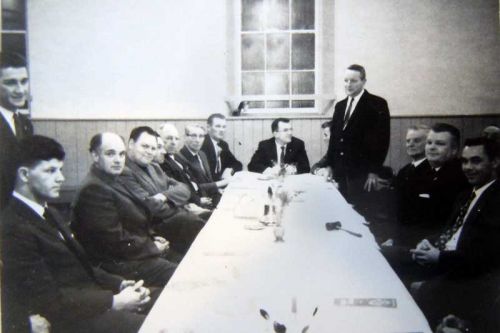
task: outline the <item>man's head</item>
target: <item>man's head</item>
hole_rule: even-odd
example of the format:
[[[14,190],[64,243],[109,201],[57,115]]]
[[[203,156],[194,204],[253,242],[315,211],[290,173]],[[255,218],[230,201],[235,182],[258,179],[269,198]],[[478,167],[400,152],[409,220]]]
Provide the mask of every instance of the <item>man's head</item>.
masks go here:
[[[107,174],[115,176],[120,175],[124,169],[126,152],[125,149],[125,144],[123,138],[114,133],[107,132],[105,133],[100,133],[93,136],[91,140],[89,149],[95,166],[96,167]]]
[[[226,128],[226,120],[225,116],[219,113],[215,113],[215,114],[210,115],[207,120],[207,130],[209,135],[213,140],[218,141],[223,139],[225,134]]]
[[[146,166],[153,162],[156,154],[157,148],[157,133],[151,128],[147,126],[141,126],[135,128],[131,131],[128,143],[127,155],[130,160],[142,166]]]
[[[2,53],[0,56],[0,106],[8,110],[14,111],[25,106],[28,99],[29,91],[29,84],[28,73],[25,60],[20,54]]]
[[[329,121],[322,123],[321,128],[322,130],[322,134],[323,140],[326,144],[327,143],[329,142],[331,131],[330,133],[331,122]]]
[[[290,143],[292,139],[293,131],[292,126],[289,119],[285,118],[277,118],[272,122],[271,127],[273,135],[277,143],[281,145]]]
[[[163,139],[162,140],[161,136],[157,136],[157,152],[154,159],[154,162],[161,164],[165,161],[165,153],[166,155],[165,145]]]
[[[354,97],[358,95],[363,89],[366,82],[366,72],[363,66],[355,64],[348,66],[345,72],[344,81],[345,91],[348,96]]]
[[[206,132],[204,128],[202,126],[198,125],[188,125],[185,129],[185,144],[192,152],[197,153],[200,151],[203,143]]]
[[[59,197],[60,188],[65,179],[62,173],[62,169],[64,162],[65,153],[63,147],[56,141],[46,136],[35,135],[24,139],[20,142],[20,150],[17,158],[16,191],[28,198],[43,205],[47,200]]]
[[[180,140],[179,133],[176,127],[172,124],[168,123],[163,123],[159,128],[158,132],[163,140],[165,149],[167,154],[173,154],[177,153],[180,147]]]
[[[500,160],[498,146],[495,141],[485,138],[474,138],[472,139],[467,139],[464,145],[464,148],[462,152],[462,169],[470,184],[476,188],[480,187],[495,179],[497,176],[496,170],[500,164]]]
[[[425,148],[425,155],[431,166],[435,168],[440,167],[446,162],[456,157],[459,149],[460,133],[456,127],[445,123],[436,123],[431,129],[427,137]]]
[[[425,157],[425,148],[427,140],[427,136],[430,130],[430,127],[423,125],[416,125],[408,128],[406,136],[406,148],[407,154],[411,157],[413,161],[419,160]]]
[[[496,140],[499,140],[500,138],[500,128],[496,126],[492,125],[485,127],[482,132],[482,136],[488,138]]]

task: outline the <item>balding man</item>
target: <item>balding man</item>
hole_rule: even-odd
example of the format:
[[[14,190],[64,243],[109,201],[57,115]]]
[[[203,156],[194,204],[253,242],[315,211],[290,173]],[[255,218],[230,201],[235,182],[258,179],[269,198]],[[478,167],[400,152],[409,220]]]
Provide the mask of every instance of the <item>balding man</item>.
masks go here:
[[[143,279],[147,285],[163,287],[169,280],[176,268],[175,264],[163,258],[168,249],[168,242],[163,238],[155,234],[149,212],[146,206],[135,197],[124,185],[119,177],[124,169],[126,154],[125,145],[121,137],[113,133],[96,134],[91,140],[89,149],[92,156],[93,163],[89,173],[80,188],[73,204],[73,216],[72,227],[94,264],[110,272],[135,280]]]

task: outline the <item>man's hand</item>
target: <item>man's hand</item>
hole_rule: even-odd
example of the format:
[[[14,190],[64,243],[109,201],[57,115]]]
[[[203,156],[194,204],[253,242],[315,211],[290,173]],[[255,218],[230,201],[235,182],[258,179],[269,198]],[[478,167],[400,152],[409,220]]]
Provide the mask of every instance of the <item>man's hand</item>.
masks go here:
[[[373,173],[369,173],[366,181],[364,185],[364,190],[368,192],[369,192],[376,189],[378,185],[379,177],[375,174]]]
[[[37,314],[33,315],[30,315],[29,318],[31,329],[30,333],[49,333],[51,325],[47,319]]]
[[[291,164],[287,164],[285,167],[286,174],[289,175],[295,175],[297,172],[297,168],[296,166]]]
[[[163,193],[159,193],[155,195],[150,198],[160,203],[165,203],[167,201],[167,197]]]
[[[136,282],[135,280],[123,280],[120,285],[119,291],[120,289],[120,291],[126,288],[127,287],[132,286],[137,283]]]
[[[190,204],[186,204],[185,207],[187,211],[196,215],[200,215],[207,212],[210,212],[210,210],[203,208],[193,203],[188,203]]]
[[[154,242],[157,247],[161,253],[162,253],[166,252],[169,248],[169,242],[164,238],[159,236],[155,236],[154,238]]]
[[[331,180],[332,178],[333,173],[331,167],[326,167],[324,168],[320,168],[316,170],[314,174],[320,176],[324,177],[327,181]]]
[[[417,248],[410,250],[413,260],[417,262],[418,264],[423,265],[436,264],[439,260],[440,250],[432,245],[429,241],[425,239],[417,245]]]
[[[233,179],[231,176],[230,178],[222,179],[216,182],[217,187],[220,188],[226,187],[232,180]]]
[[[208,197],[201,197],[200,200],[200,204],[203,206],[208,206],[212,205],[212,198]]]
[[[150,301],[150,292],[148,288],[143,287],[144,280],[141,280],[132,286],[128,286],[117,294],[113,296],[112,309],[117,310],[127,310],[132,311],[137,310],[143,305]]]
[[[221,179],[231,178],[234,173],[234,172],[233,168],[225,168],[221,176]]]

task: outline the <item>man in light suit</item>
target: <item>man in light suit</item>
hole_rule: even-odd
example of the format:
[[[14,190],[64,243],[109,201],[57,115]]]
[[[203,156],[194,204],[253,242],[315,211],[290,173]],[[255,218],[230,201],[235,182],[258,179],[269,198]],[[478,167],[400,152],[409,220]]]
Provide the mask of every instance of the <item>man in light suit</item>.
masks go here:
[[[72,228],[93,262],[107,271],[132,279],[143,279],[147,285],[162,287],[166,284],[174,272],[177,265],[164,258],[168,251],[168,242],[154,231],[152,221],[148,207],[131,192],[123,183],[119,176],[124,171],[126,154],[125,145],[121,137],[113,133],[100,133],[91,138],[89,150],[92,156],[93,164],[88,174],[77,193],[72,209]]]
[[[309,173],[310,169],[309,162],[303,141],[293,136],[293,130],[290,120],[286,118],[277,118],[272,122],[271,127],[273,138],[259,142],[257,149],[248,165],[248,171],[262,173],[267,175],[277,174],[283,169],[288,174],[296,174]]]
[[[344,76],[345,90],[347,97],[336,104],[331,126],[331,133],[327,157],[334,179],[339,185],[339,189],[346,199],[356,206],[362,206],[366,197],[365,193],[377,188],[379,180],[378,174],[382,168],[389,148],[390,130],[390,118],[388,106],[386,100],[378,96],[370,94],[364,87],[366,82],[366,71],[361,65],[352,65],[347,68]]]
[[[0,145],[2,149],[0,156],[0,212],[7,204],[14,186],[16,158],[19,152],[18,149],[19,140],[25,137],[33,134],[33,127],[28,117],[20,112],[20,109],[26,108],[29,92],[29,81],[26,63],[23,57],[17,54],[2,53],[0,56]]]
[[[1,216],[1,238],[3,270],[2,275],[2,327],[5,332],[29,332],[29,315],[33,331],[35,320],[41,323],[42,317],[48,319],[49,323],[45,321],[45,328],[50,327],[53,332],[137,332],[145,316],[133,312],[146,305],[150,301],[149,290],[141,286],[143,282],[128,281],[92,266],[81,246],[73,237],[69,229],[56,210],[47,206],[47,201],[58,197],[64,177],[61,171],[65,154],[61,145],[50,138],[39,136],[32,136],[21,141],[16,178],[16,182],[13,197]]]
[[[226,120],[225,116],[219,113],[216,113],[209,116],[207,120],[207,127],[208,133],[205,137],[201,150],[206,154],[212,176],[215,181],[230,177],[236,172],[242,170],[242,165],[231,152],[227,143],[224,138],[226,127]]]
[[[185,129],[185,143],[183,147],[180,151],[180,155],[182,155],[188,163],[191,177],[194,181],[206,195],[212,198],[213,205],[216,206],[225,187],[229,184],[233,177],[229,177],[216,181],[212,177],[208,160],[205,154],[201,149],[206,133],[204,127],[197,125],[188,125]]]

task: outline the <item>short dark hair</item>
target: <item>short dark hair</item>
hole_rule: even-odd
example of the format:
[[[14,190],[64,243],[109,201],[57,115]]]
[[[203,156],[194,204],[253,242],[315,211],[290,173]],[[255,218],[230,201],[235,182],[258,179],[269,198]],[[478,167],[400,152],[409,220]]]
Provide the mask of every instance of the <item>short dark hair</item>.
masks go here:
[[[476,137],[474,138],[469,138],[465,140],[464,147],[467,146],[471,147],[472,146],[483,146],[484,150],[490,161],[492,161],[497,158],[499,157],[499,147],[498,143],[494,140],[484,137]]]
[[[45,136],[38,135],[34,135],[25,138],[20,141],[18,153],[15,157],[17,160],[17,167],[25,166],[28,167],[32,167],[42,161],[48,161],[52,159],[63,161],[65,157],[65,151],[60,143],[53,139]]]
[[[356,64],[353,64],[349,66],[348,65],[347,69],[356,71],[360,73],[360,78],[363,80],[367,79],[366,78],[366,71],[364,67],[360,65]]]
[[[151,127],[147,126],[141,126],[134,128],[131,132],[129,138],[129,140],[137,141],[140,136],[144,133],[157,137],[158,136],[157,132],[152,129]]]
[[[1,52],[0,57],[0,68],[14,67],[15,68],[23,67],[27,67],[26,60],[21,54],[13,52]]]
[[[89,152],[97,152],[97,150],[101,147],[102,143],[102,139],[104,134],[114,134],[116,133],[108,132],[109,133],[103,132],[105,133],[99,133],[94,135],[91,139],[89,145]],[[122,136],[118,135],[121,140],[125,143],[124,139]]]
[[[208,125],[212,125],[213,121],[213,119],[217,118],[218,119],[226,119],[226,118],[223,114],[219,113],[216,113],[212,114],[208,117],[207,122]]]
[[[331,126],[331,121],[325,121],[327,122],[323,122],[321,125],[321,129],[330,128]]]
[[[273,133],[277,131],[278,131],[279,122],[288,123],[290,123],[290,119],[286,118],[278,118],[272,121],[271,128]]]
[[[455,126],[445,123],[435,123],[431,128],[432,132],[439,133],[446,132],[450,134],[452,138],[452,143],[458,148],[460,145],[460,131]]]

